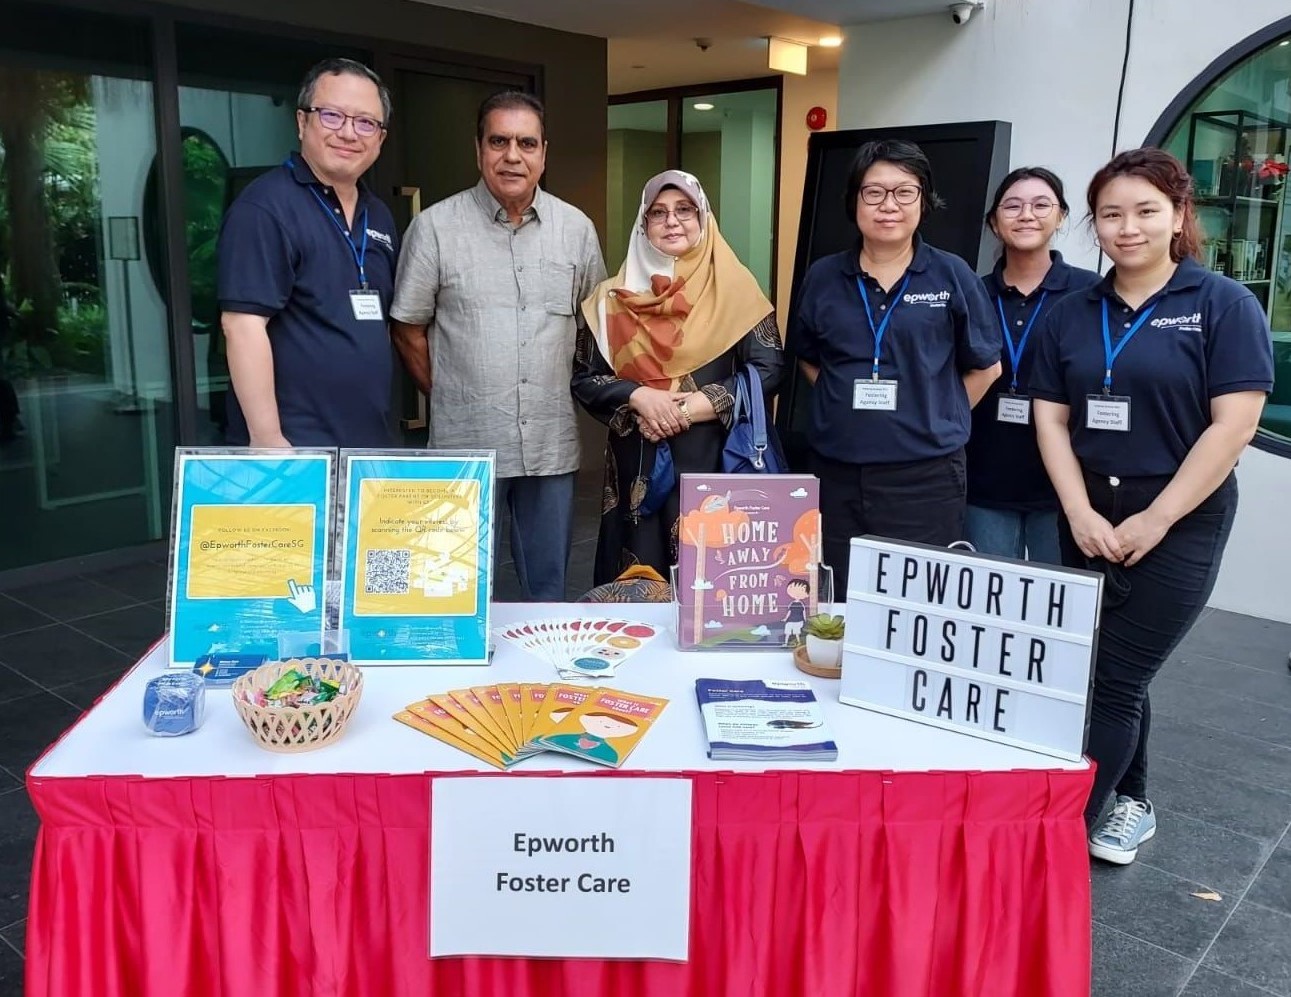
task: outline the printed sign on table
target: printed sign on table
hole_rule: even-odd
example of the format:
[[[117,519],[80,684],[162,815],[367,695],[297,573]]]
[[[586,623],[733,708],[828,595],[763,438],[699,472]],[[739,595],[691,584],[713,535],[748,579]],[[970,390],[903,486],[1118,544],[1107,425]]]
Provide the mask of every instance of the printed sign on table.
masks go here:
[[[276,656],[281,631],[323,633],[323,594],[330,536],[333,460],[332,451],[297,451],[275,455],[202,449],[176,451],[176,496],[169,598],[171,666],[187,668],[204,655],[225,653]]]
[[[1071,760],[1082,758],[1088,696],[1103,580],[1099,574],[914,544],[901,544],[863,536],[852,540],[840,700],[852,705]]]
[[[493,457],[491,453],[342,451],[346,512],[341,569],[341,629],[347,632],[351,659],[368,664],[487,664],[492,555]]]
[[[692,784],[681,778],[493,777],[436,777],[431,783],[430,957],[473,955],[572,958],[688,960],[691,884]]]

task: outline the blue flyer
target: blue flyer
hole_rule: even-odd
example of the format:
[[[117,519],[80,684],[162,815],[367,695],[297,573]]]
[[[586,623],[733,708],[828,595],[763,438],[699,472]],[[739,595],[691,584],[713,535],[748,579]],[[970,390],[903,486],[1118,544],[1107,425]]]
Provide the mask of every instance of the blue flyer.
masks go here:
[[[193,449],[176,451],[175,504],[169,602],[172,667],[191,667],[200,657],[217,654],[255,654],[277,659],[279,632],[324,632],[324,587],[329,548],[334,453],[330,451],[297,451],[279,454]]]
[[[341,451],[345,516],[341,565],[340,627],[347,637],[351,660],[365,664],[488,664],[489,602],[491,589],[494,464],[492,452],[401,451],[397,452]]]

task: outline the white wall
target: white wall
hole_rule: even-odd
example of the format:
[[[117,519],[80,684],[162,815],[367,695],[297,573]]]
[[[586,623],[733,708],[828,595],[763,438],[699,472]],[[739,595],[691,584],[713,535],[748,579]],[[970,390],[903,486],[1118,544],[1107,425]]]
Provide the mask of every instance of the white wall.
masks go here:
[[[1092,172],[1110,157],[1127,7],[1125,0],[993,0],[964,27],[955,27],[944,13],[847,27],[839,75],[839,128],[860,128],[995,119],[1012,122],[1012,164],[1042,164],[1055,169],[1068,185],[1075,217],[1057,245],[1074,264],[1093,265],[1098,255],[1078,207]],[[1140,0],[1136,5],[1118,148],[1137,147],[1172,100],[1218,56],[1253,33],[1291,13],[1286,0],[1248,0],[1220,5],[1216,0]],[[1285,512],[1286,496],[1291,495],[1291,461],[1248,449],[1238,473],[1243,497],[1212,605],[1290,623],[1291,534]]]

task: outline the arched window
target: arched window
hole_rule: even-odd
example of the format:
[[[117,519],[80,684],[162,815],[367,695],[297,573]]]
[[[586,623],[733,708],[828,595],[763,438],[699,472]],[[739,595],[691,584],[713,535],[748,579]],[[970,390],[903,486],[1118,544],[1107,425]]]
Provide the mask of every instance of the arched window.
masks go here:
[[[1152,129],[1145,144],[1164,146],[1186,164],[1193,177],[1203,236],[1203,263],[1245,284],[1265,308],[1273,332],[1276,382],[1267,404],[1256,445],[1291,457],[1291,206],[1289,168],[1291,157],[1291,21],[1290,17],[1249,38],[1220,57],[1181,94]]]

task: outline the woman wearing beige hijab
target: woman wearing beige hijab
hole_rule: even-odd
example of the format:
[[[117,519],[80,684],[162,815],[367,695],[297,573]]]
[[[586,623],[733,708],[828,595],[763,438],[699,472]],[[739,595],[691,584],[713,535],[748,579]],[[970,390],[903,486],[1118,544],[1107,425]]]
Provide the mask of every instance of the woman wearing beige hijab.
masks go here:
[[[616,276],[602,283],[583,304],[572,386],[574,397],[590,414],[609,426],[602,518],[594,572],[595,585],[608,582],[632,565],[648,565],[665,577],[677,556],[678,499],[675,484],[656,509],[643,508],[656,462],[670,459],[676,474],[720,472],[722,450],[731,422],[737,372],[752,363],[768,402],[779,386],[783,365],[782,347],[773,306],[722,237],[701,184],[689,173],[670,169],[647,182],[625,261]]]

